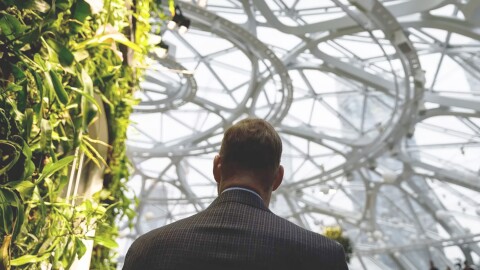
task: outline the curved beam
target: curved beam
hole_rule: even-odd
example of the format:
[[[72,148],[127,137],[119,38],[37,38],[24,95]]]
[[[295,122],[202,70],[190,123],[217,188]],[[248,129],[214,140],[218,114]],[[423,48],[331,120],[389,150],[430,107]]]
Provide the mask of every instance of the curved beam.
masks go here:
[[[476,40],[480,40],[480,27],[476,27],[468,22],[462,21],[458,19],[441,17],[425,14],[417,14],[406,17],[399,18],[399,23],[405,28],[409,27],[413,27],[420,28],[420,27],[429,28],[440,29],[460,34],[471,38]]]
[[[357,24],[350,16],[346,15],[340,18],[305,25],[293,26],[289,26],[282,23],[278,18],[278,16],[273,13],[266,2],[267,1],[254,1],[254,3],[259,10],[266,19],[270,25],[283,32],[294,35],[303,35],[317,32],[330,31],[334,32],[339,29],[357,26]],[[410,1],[392,5],[386,7],[391,14],[396,17],[399,17],[415,13],[427,11],[444,5],[450,2],[447,0],[431,0],[427,1]]]
[[[402,153],[398,155],[399,159],[414,168],[419,168],[433,172],[432,173],[432,177],[442,180],[446,182],[467,188],[475,191],[480,192],[480,177],[472,173],[461,171],[456,170],[453,168],[449,170],[428,164],[412,158],[405,154]]]
[[[480,112],[480,98],[472,97],[465,98],[461,97],[447,96],[431,92],[429,91],[424,93],[424,100],[427,102],[438,104],[442,106],[451,107],[456,107],[474,110],[475,111]]]

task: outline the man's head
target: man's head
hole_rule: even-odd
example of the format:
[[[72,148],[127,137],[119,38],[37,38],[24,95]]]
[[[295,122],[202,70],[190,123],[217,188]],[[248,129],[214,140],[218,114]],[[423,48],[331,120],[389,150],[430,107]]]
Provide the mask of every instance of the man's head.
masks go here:
[[[224,182],[236,185],[251,187],[250,184],[255,184],[258,188],[268,192],[276,189],[280,184],[283,177],[283,168],[280,164],[282,149],[282,143],[278,134],[272,126],[263,119],[247,118],[237,123],[226,130],[222,143],[219,155],[215,157],[214,164],[214,174],[215,178],[220,185]]]

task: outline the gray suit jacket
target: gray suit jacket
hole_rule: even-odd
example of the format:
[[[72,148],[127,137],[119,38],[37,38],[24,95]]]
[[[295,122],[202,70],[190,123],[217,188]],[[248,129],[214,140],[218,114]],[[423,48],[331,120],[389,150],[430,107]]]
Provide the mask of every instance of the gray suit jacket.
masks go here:
[[[315,269],[320,270],[324,269],[341,270],[348,269],[345,259],[345,255],[341,245],[323,236],[304,229],[272,213],[258,196],[247,191],[237,190],[230,190],[223,193],[205,210],[190,217],[151,231],[137,239],[132,245],[127,253],[123,270],[186,269],[273,269],[277,270],[286,269]]]

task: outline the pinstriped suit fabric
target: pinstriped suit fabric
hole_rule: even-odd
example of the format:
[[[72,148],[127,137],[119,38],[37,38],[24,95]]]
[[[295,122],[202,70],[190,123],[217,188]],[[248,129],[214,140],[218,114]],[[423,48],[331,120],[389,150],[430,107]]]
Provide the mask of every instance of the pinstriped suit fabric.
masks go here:
[[[265,207],[262,200],[250,192],[239,190],[230,190],[223,193],[205,210],[195,215],[149,232],[136,240],[129,249],[125,259],[124,270],[142,269],[174,269],[178,270],[189,269],[273,269],[277,270],[286,269],[326,269],[341,270],[348,269],[345,260],[343,249],[339,244],[321,235],[311,232],[275,215]]]

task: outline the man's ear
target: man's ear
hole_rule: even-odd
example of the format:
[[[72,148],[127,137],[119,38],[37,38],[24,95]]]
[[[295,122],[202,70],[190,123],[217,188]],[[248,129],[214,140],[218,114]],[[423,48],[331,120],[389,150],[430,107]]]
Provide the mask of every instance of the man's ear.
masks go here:
[[[275,177],[274,180],[272,190],[274,191],[279,187],[282,182],[284,174],[284,169],[282,165],[279,165],[277,172],[274,177]]]
[[[221,157],[218,155],[216,155],[213,161],[213,174],[214,178],[217,183],[220,183],[221,177]]]

